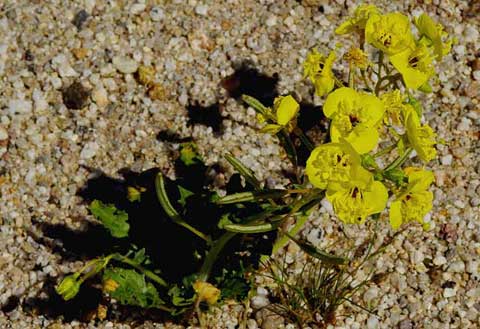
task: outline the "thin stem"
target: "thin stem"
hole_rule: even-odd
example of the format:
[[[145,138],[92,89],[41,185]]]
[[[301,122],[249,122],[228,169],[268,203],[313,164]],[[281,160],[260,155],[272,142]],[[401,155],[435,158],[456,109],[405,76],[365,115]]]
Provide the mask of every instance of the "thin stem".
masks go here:
[[[354,88],[355,80],[355,69],[353,65],[350,65],[349,74],[348,79],[349,87],[353,89]]]
[[[168,287],[168,284],[160,277],[151,271],[147,269],[135,262],[129,258],[117,253],[117,254],[110,255],[116,260],[124,263],[142,272],[146,276],[153,281],[164,287]]]
[[[382,156],[388,153],[389,153],[397,147],[399,140],[398,140],[393,144],[385,148],[374,154],[373,155],[374,158],[377,158]]]
[[[397,168],[403,164],[408,158],[410,154],[413,150],[412,148],[408,148],[403,155],[398,157],[389,165],[383,170],[384,172],[392,170]]]
[[[366,76],[366,72],[365,70],[361,70],[361,76],[364,83],[366,87],[369,91],[373,91],[372,87],[369,84]]]
[[[223,248],[229,240],[230,241],[237,233],[235,232],[226,232],[217,240],[213,244],[207,255],[201,268],[199,272],[198,279],[200,281],[207,281],[213,266]]]

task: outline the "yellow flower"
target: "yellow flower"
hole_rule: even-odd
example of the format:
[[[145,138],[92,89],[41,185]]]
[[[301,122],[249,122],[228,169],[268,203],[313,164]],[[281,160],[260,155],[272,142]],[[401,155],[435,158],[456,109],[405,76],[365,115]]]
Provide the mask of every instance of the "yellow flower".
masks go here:
[[[422,161],[428,162],[436,157],[436,149],[434,148],[436,135],[431,127],[427,124],[421,125],[419,117],[414,108],[410,105],[406,105],[405,119],[405,126],[409,143],[410,143]]]
[[[407,98],[397,89],[387,92],[381,95],[380,98],[385,108],[385,113],[384,120],[385,124],[389,124],[399,126],[402,124],[402,116],[404,109],[405,111],[405,106],[404,102]]]
[[[420,34],[420,43],[426,43],[427,46],[433,46],[435,55],[437,60],[441,60],[444,55],[448,54],[451,48],[452,43],[452,39],[447,40],[444,42],[441,40],[449,35],[443,31],[443,26],[440,24],[436,24],[427,14],[423,14],[415,19],[415,24]]]
[[[390,61],[395,68],[400,72],[407,87],[414,89],[418,89],[426,84],[431,76],[435,74],[432,62],[433,60],[432,56],[428,48],[423,44],[419,44],[413,51],[409,49],[391,56]]]
[[[313,150],[306,163],[306,174],[313,186],[325,190],[330,182],[348,182],[355,173],[355,171],[361,164],[360,156],[354,150],[343,138],[340,143],[329,143],[320,145]]]
[[[193,285],[194,290],[198,296],[199,300],[201,301],[205,301],[210,305],[212,305],[216,303],[220,297],[221,291],[210,283],[201,281],[196,281]]]
[[[366,53],[362,50],[358,48],[354,47],[353,47],[344,55],[344,59],[348,61],[351,67],[352,66],[357,67],[363,70],[365,70],[369,65],[368,57]]]
[[[404,223],[412,221],[416,221],[425,225],[423,221],[424,216],[432,209],[433,193],[427,190],[434,179],[433,173],[422,169],[409,167],[404,170],[408,180],[408,184],[405,190],[397,196],[396,200],[390,205],[390,223],[393,229],[397,229]]]
[[[300,107],[299,103],[290,95],[286,96],[280,96],[274,99],[274,103],[273,110],[275,117],[276,124],[268,124],[260,131],[267,133],[275,134],[279,131],[284,127],[288,127],[286,128],[290,130],[295,126],[291,122],[296,116],[299,111]]]
[[[368,171],[360,167],[350,181],[343,183],[330,183],[326,193],[326,198],[331,203],[338,218],[345,223],[363,223],[368,216],[381,212],[385,209],[388,198],[388,193],[386,188],[381,182],[373,180],[373,175]]]
[[[303,65],[304,71],[304,78],[308,77],[314,85],[316,93],[320,97],[330,92],[334,87],[335,82],[334,77],[332,70],[333,63],[336,57],[335,53],[332,50],[326,58],[315,49],[313,49],[308,55]]]
[[[409,48],[413,48],[415,45],[412,33],[411,33],[409,21],[408,17],[400,13],[390,13],[385,15],[371,15],[367,22],[365,29],[365,37],[367,42],[389,55],[393,55],[401,52]]]
[[[379,9],[374,5],[370,5],[364,4],[357,7],[354,12],[353,16],[346,21],[341,24],[335,31],[335,33],[340,35],[349,33],[356,30],[361,30],[365,29],[366,23],[370,16],[375,15],[379,15],[380,13]]]
[[[376,146],[379,137],[377,129],[377,125],[381,120],[384,114],[384,107],[381,101],[376,96],[369,94],[356,92],[354,89],[342,87],[329,94],[323,107],[323,111],[326,117],[331,118],[330,134],[332,142],[337,142],[342,137],[346,139],[358,153],[363,154],[369,152]]]

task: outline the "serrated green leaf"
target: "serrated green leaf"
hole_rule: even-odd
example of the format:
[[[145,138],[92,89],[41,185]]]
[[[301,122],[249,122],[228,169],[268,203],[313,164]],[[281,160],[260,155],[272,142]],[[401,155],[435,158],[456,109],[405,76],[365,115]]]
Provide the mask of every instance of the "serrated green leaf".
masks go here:
[[[182,143],[180,146],[180,160],[187,166],[189,166],[202,162],[202,160],[198,153],[198,151],[197,147],[194,143],[188,142],[190,143]]]
[[[128,214],[124,211],[117,209],[114,205],[110,204],[107,205],[98,200],[93,200],[89,207],[90,212],[94,215],[96,219],[100,221],[104,227],[108,230],[113,237],[119,238],[123,238],[128,236],[129,229],[130,227],[128,223]]]
[[[111,297],[117,300],[124,305],[128,305],[139,306],[145,308],[155,308],[166,303],[161,300],[155,287],[152,283],[145,281],[145,276],[135,271],[135,270],[119,268],[109,268],[104,271],[103,279],[104,281],[109,280],[115,281],[118,285],[114,291],[110,292]]]

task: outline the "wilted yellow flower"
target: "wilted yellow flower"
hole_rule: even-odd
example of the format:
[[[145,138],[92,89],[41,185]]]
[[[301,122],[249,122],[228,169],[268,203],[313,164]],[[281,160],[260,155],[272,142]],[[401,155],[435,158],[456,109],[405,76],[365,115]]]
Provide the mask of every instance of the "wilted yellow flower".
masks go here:
[[[340,35],[349,33],[356,30],[361,30],[365,29],[366,23],[370,16],[375,15],[380,15],[380,10],[374,5],[362,4],[355,9],[353,16],[346,21],[341,24],[335,31],[335,33]]]
[[[66,276],[56,288],[56,292],[60,295],[61,295],[64,300],[67,301],[75,297],[78,293],[81,285],[81,281],[77,279],[79,278],[78,277],[77,273],[72,275]]]
[[[419,168],[408,167],[404,170],[408,180],[408,184],[405,190],[400,193],[392,203],[390,207],[390,223],[393,229],[397,229],[404,223],[412,221],[416,221],[423,224],[423,219],[428,212],[432,209],[433,193],[427,190],[434,179],[433,173]]]
[[[405,109],[405,105],[406,95],[402,94],[400,90],[396,89],[395,90],[387,92],[381,95],[380,98],[385,108],[384,123],[399,126],[402,124],[402,116]]]
[[[290,95],[286,96],[280,96],[274,99],[274,103],[273,110],[275,117],[276,124],[268,124],[261,130],[262,132],[274,134],[281,130],[283,127],[287,127],[290,131],[294,126],[292,123],[300,109],[300,104]]]
[[[353,47],[344,55],[344,59],[348,61],[351,66],[357,67],[363,70],[365,70],[369,65],[368,57],[366,53],[362,50],[358,48],[354,47]]]
[[[445,42],[441,40],[449,35],[443,30],[443,26],[440,24],[436,24],[427,14],[423,14],[415,19],[415,24],[420,34],[420,43],[424,43],[428,46],[432,46],[437,60],[441,60],[444,55],[448,54],[451,48],[452,43],[452,39],[446,40]]]
[[[367,42],[389,55],[393,55],[401,52],[409,48],[414,48],[415,44],[410,28],[410,25],[408,17],[400,13],[391,13],[383,15],[371,15],[367,22],[365,29],[365,37]]]
[[[327,200],[331,203],[338,218],[346,223],[363,223],[368,216],[381,212],[385,209],[388,198],[388,193],[386,188],[381,182],[373,180],[373,175],[368,171],[360,167],[349,182],[343,183],[335,183],[329,184],[326,194]]]
[[[331,119],[330,133],[332,142],[336,142],[343,138],[347,140],[358,153],[363,154],[372,150],[377,144],[379,136],[377,129],[377,125],[383,117],[384,113],[384,105],[376,96],[364,93],[359,93],[352,88],[342,87],[329,94],[323,107],[323,111],[326,117]]]
[[[221,292],[220,290],[211,284],[207,282],[201,281],[196,281],[193,285],[194,290],[198,296],[198,297],[201,301],[205,301],[210,305],[212,305],[216,303],[220,296]]]
[[[113,292],[119,287],[119,283],[112,279],[108,279],[103,282],[103,291],[107,293],[109,293]]]
[[[421,160],[426,162],[430,161],[436,157],[436,149],[434,148],[436,135],[433,130],[428,124],[422,125],[418,116],[415,110],[412,106],[407,104],[405,114],[405,126],[407,133],[408,140],[411,145],[414,149]]]
[[[407,87],[414,89],[418,89],[427,83],[430,77],[435,74],[434,68],[432,63],[433,61],[432,55],[427,47],[423,44],[419,44],[413,51],[409,49],[391,56],[390,61],[395,68],[400,72]]]
[[[355,171],[361,164],[360,156],[358,154],[343,138],[339,143],[331,143],[323,144],[315,148],[310,155],[306,163],[306,174],[313,185],[318,188],[325,190],[330,182],[348,182],[355,173]]]
[[[335,82],[334,76],[332,71],[333,63],[336,57],[335,53],[332,50],[326,58],[315,49],[313,49],[307,56],[303,66],[304,70],[304,78],[308,77],[314,85],[316,94],[320,97],[330,92],[334,88]]]

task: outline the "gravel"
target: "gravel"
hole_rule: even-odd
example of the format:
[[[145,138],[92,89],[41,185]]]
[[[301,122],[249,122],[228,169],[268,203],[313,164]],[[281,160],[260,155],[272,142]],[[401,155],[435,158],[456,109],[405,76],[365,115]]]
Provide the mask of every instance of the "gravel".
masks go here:
[[[0,4],[0,188],[0,307],[0,328],[134,328],[126,322],[110,321],[85,323],[30,313],[23,303],[27,298],[35,296],[49,276],[55,279],[82,266],[81,262],[69,262],[33,237],[39,234],[38,223],[63,224],[72,229],[82,228],[90,217],[76,194],[89,177],[91,167],[116,177],[119,169],[126,167],[141,170],[157,167],[172,175],[171,145],[155,140],[158,131],[170,129],[182,137],[192,136],[208,164],[219,162],[226,168],[226,177],[232,173],[222,156],[230,151],[257,174],[258,179],[280,187],[286,182],[281,173],[290,167],[275,138],[259,133],[254,114],[229,97],[219,85],[222,79],[232,74],[236,65],[248,59],[262,74],[279,74],[278,93],[294,92],[300,100],[320,105],[322,100],[312,97],[312,86],[302,79],[301,64],[309,48],[317,46],[324,54],[346,39],[332,37],[332,31],[358,1],[304,0],[215,1],[177,0],[151,3],[147,1],[23,1],[7,0]],[[431,214],[431,230],[427,232],[414,225],[399,236],[375,264],[375,271],[387,273],[386,279],[379,285],[372,283],[355,300],[361,304],[363,299],[375,305],[374,316],[347,303],[340,310],[335,328],[477,328],[480,321],[480,228],[479,207],[480,181],[479,148],[480,102],[479,21],[474,2],[460,1],[378,1],[378,6],[386,10],[418,13],[425,11],[444,24],[459,40],[439,68],[439,80],[434,82],[434,93],[422,96],[426,118],[443,142],[437,146],[439,158],[428,165],[436,174],[434,209]],[[324,200],[319,211],[313,213],[303,233],[309,241],[324,249],[339,236],[340,229],[360,243],[367,235],[367,226],[342,226],[332,214],[331,205]],[[207,106],[220,102],[224,128],[222,134],[214,134],[210,126],[188,125],[186,105],[198,103]],[[209,320],[213,328],[234,328],[244,312],[242,305],[225,305],[212,312]],[[150,97],[148,91],[132,76],[140,65],[153,66],[164,97]],[[248,328],[279,327],[285,322],[280,318],[249,310]],[[384,213],[377,231],[380,238],[387,236],[390,230]],[[302,258],[289,248],[287,259],[293,267],[301,265]],[[144,328],[175,328],[174,324],[164,324],[145,321]],[[269,302],[266,294],[259,293],[258,306]],[[441,288],[446,281],[455,283],[455,287]],[[334,68],[340,72],[344,69],[337,61]],[[369,274],[367,268],[358,279]]]

